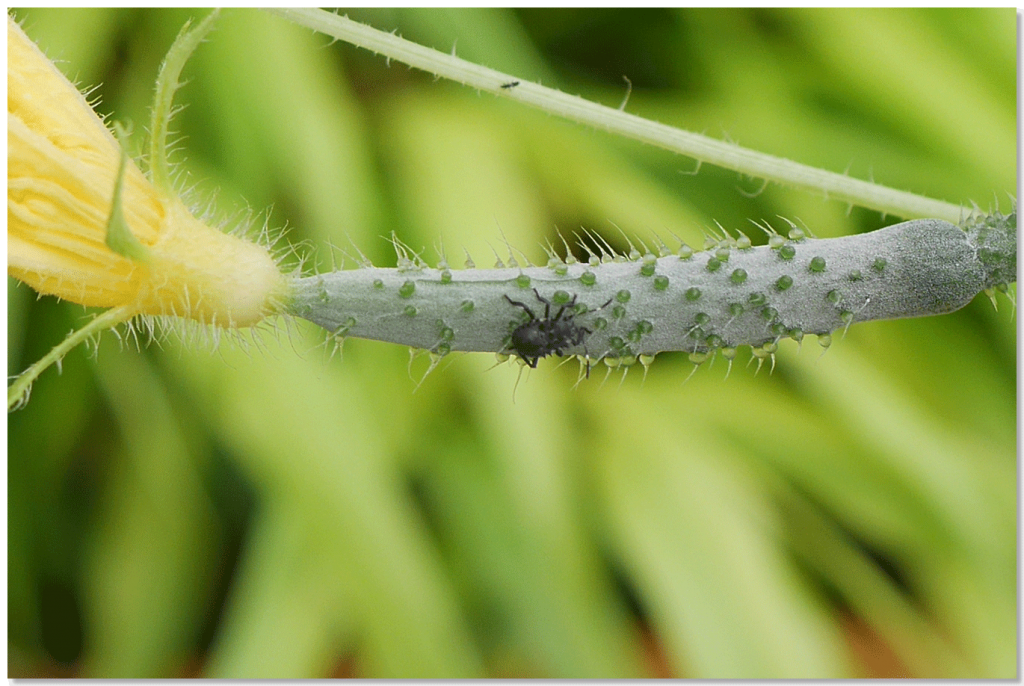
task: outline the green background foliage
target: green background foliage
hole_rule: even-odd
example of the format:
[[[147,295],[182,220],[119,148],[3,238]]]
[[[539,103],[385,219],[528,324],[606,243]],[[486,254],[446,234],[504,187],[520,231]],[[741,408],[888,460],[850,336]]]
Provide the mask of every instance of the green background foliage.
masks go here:
[[[661,675],[704,677],[962,676],[1014,678],[1016,671],[1016,331],[1009,301],[980,299],[951,316],[856,325],[823,356],[813,339],[783,342],[772,374],[742,350],[728,376],[723,358],[695,371],[684,355],[661,355],[646,375],[597,369],[575,391],[576,368],[549,359],[525,374],[486,355],[452,355],[413,392],[428,363],[390,344],[352,340],[331,360],[322,330],[287,320],[215,350],[174,332],[140,351],[105,334],[95,359],[79,348],[37,382],[28,408],[9,416],[9,675],[300,677],[335,675],[437,677],[478,676],[595,677]],[[508,257],[503,237],[539,264],[540,243],[586,226],[622,250],[631,239],[678,236],[697,246],[715,221],[765,241],[749,221],[801,220],[821,238],[872,230],[895,220],[869,212],[744,178],[667,153],[539,114],[515,103],[444,82],[252,10],[227,10],[188,66],[178,119],[185,184],[227,216],[250,207],[322,270],[354,243],[381,267],[395,265],[386,237],[392,230],[431,261],[442,239],[451,264],[462,265],[465,248],[481,268]],[[627,111],[792,159],[957,203],[1008,206],[1016,185],[1015,14],[1003,10],[487,10],[352,10],[350,16],[440,50],[617,107],[633,81]],[[158,65],[189,10],[29,10],[13,13],[74,82],[97,87],[100,112],[135,123],[138,148]],[[84,309],[8,284],[8,373],[18,373],[83,321]]]

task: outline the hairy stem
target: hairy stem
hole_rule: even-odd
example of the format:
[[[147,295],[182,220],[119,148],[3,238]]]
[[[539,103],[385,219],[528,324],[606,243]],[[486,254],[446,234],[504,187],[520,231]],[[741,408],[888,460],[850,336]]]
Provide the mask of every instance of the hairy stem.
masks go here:
[[[28,401],[32,384],[45,369],[61,360],[72,349],[92,336],[130,319],[137,313],[132,308],[116,307],[101,313],[80,329],[73,331],[46,355],[18,376],[8,388],[8,411],[10,412],[24,405]]]
[[[750,176],[821,194],[833,199],[905,218],[935,217],[957,224],[963,220],[964,210],[959,206],[819,169],[655,122],[574,96],[431,49],[324,10],[295,8],[268,10],[291,21],[422,70],[499,96],[513,99],[567,119],[606,130]]]

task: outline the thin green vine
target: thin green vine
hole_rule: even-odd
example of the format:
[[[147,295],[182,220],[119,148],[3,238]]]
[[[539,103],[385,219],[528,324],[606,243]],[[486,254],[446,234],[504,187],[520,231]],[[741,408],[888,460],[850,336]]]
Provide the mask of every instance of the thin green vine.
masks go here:
[[[966,213],[962,207],[805,165],[655,122],[546,87],[517,76],[493,70],[412,42],[325,10],[297,8],[267,10],[293,22],[444,78],[532,106],[554,115],[653,145],[737,172],[810,192],[821,193],[829,198],[904,218],[937,218],[960,224]]]

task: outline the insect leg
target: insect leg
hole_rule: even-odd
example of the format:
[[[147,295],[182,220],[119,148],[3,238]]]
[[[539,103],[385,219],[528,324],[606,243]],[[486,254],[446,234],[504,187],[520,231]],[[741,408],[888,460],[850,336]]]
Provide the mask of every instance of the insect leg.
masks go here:
[[[531,322],[537,318],[532,311],[528,306],[521,302],[513,300],[506,295],[505,294],[505,299],[511,304],[519,307],[523,309],[529,316]]]

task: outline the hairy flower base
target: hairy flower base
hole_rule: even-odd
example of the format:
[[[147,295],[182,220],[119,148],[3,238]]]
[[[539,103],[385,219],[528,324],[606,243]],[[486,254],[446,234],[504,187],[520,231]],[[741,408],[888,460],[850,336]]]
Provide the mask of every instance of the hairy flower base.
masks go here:
[[[121,146],[83,97],[9,17],[8,44],[8,272],[35,290],[88,306],[121,307],[138,314],[182,316],[221,326],[242,327],[254,325],[279,309],[290,287],[266,248],[222,232],[199,221],[174,194],[153,185],[130,159],[125,167],[121,205],[129,231],[142,248],[140,255],[127,256],[107,247],[107,226],[121,158]]]

